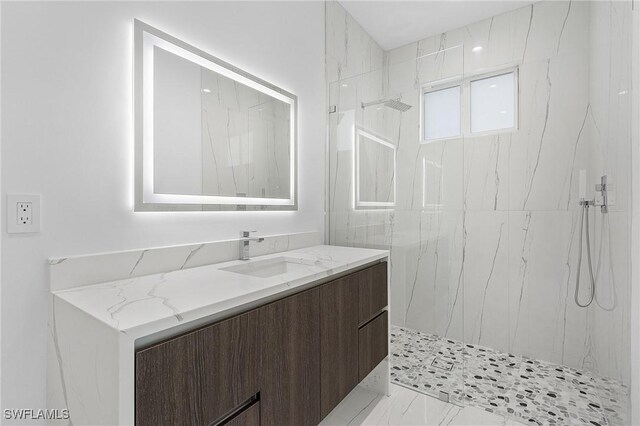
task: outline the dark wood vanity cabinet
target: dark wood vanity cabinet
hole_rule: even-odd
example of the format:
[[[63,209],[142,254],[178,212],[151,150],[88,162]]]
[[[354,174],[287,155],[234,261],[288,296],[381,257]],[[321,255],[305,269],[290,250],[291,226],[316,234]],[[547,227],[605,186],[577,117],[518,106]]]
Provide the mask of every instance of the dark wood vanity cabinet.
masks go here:
[[[382,262],[345,276],[259,307],[250,311],[137,351],[135,363],[135,420],[137,425],[215,425],[250,426],[264,425],[293,426],[318,424],[388,353],[387,279],[387,263]]]
[[[315,288],[259,308],[260,334],[262,345],[261,396],[261,425],[314,425],[320,422],[320,384],[319,289]]]
[[[359,303],[358,294],[358,272],[321,286],[320,291],[320,343],[321,365],[321,413],[324,418],[358,383],[358,307]]]
[[[260,391],[259,374],[261,367],[261,356],[258,335],[259,316],[257,311],[251,311],[136,352],[135,381],[136,425],[208,425],[232,412]]]

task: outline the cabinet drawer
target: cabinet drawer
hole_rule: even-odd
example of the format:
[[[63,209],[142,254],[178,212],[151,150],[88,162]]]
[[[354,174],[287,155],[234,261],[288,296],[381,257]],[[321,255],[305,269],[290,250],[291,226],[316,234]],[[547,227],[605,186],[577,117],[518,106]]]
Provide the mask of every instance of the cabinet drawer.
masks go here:
[[[258,343],[258,311],[252,311],[186,334],[137,352],[135,358],[135,411],[136,425],[208,425],[230,412],[259,392],[259,372],[261,360]]]
[[[374,319],[359,329],[359,381],[363,380],[388,354],[388,315],[386,310]]]
[[[359,323],[364,324],[372,318],[388,305],[387,286],[387,262],[383,262],[358,272],[359,292]]]

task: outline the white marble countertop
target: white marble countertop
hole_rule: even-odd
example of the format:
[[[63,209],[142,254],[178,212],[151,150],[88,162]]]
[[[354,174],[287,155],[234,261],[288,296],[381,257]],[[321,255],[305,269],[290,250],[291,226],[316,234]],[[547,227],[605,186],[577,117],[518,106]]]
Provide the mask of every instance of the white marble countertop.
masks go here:
[[[281,257],[294,258],[305,266],[282,274],[266,278],[262,278],[220,270],[227,267],[247,263],[246,261],[234,261],[92,285],[53,292],[54,296],[85,312],[113,329],[131,336],[141,336],[228,311],[241,306],[248,305],[310,283],[388,257],[388,251],[323,245],[251,258],[251,262]]]

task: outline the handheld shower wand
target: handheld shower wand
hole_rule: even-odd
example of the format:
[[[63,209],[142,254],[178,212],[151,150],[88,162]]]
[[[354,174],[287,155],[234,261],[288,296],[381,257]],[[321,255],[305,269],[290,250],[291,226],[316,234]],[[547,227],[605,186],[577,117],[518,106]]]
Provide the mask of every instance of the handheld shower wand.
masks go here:
[[[589,218],[588,211],[590,206],[597,206],[595,200],[586,200],[582,197],[579,202],[582,207],[580,226],[578,257],[576,276],[575,295],[574,294],[575,303],[582,308],[586,308],[592,304],[596,295],[596,279],[594,276],[592,262],[589,225]],[[579,301],[580,279],[580,273],[582,260],[583,246],[583,232],[586,237],[587,257],[590,282],[590,289],[588,301],[584,304]],[[595,186],[596,191],[601,193],[602,201],[599,205],[603,214],[608,213],[607,176],[603,175],[599,183]],[[585,221],[586,223],[586,231],[585,228]]]

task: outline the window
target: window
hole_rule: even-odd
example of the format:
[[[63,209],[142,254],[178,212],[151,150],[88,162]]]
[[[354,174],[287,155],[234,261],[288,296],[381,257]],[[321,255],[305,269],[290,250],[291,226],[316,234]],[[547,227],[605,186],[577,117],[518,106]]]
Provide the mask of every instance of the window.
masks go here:
[[[507,71],[502,70],[488,74],[461,79],[453,84],[450,79],[447,83],[431,85],[423,87],[423,107],[421,125],[422,142],[427,143],[438,140],[449,139],[488,133],[499,133],[513,130],[517,128],[517,115],[518,111],[517,88],[518,70],[513,68]]]
[[[424,93],[424,112],[423,124],[424,134],[423,138],[427,141],[441,139],[459,137],[461,133],[461,88],[459,84],[455,86],[436,90]]]
[[[505,129],[510,129],[515,127],[515,72],[512,72],[504,74],[470,81],[470,95],[471,133],[475,133]]]

